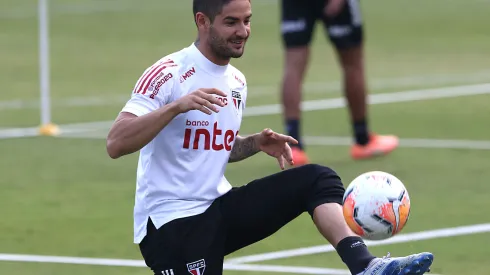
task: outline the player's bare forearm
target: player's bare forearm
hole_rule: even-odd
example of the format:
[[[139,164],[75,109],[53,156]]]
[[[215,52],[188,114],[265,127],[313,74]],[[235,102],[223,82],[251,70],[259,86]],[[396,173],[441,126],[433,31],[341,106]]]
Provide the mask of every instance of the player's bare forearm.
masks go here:
[[[237,136],[229,158],[229,163],[236,162],[243,160],[256,154],[260,151],[258,144],[256,140],[259,134],[249,136],[245,137]]]
[[[139,150],[155,138],[158,133],[179,113],[177,109],[173,104],[169,104],[155,111],[139,117],[129,113],[121,113],[116,120],[109,133],[107,139],[107,152],[111,158],[115,159],[125,155],[133,153]]]

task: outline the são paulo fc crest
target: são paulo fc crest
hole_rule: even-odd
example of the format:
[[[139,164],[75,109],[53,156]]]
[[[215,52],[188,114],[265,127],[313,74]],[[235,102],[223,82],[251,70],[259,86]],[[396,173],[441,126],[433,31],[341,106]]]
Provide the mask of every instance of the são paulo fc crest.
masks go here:
[[[241,105],[242,99],[240,92],[236,91],[232,91],[232,95],[234,106],[235,106],[237,110],[239,110]]]
[[[201,260],[187,264],[188,271],[193,275],[203,275],[205,270],[205,266],[206,266],[204,259],[201,259]]]

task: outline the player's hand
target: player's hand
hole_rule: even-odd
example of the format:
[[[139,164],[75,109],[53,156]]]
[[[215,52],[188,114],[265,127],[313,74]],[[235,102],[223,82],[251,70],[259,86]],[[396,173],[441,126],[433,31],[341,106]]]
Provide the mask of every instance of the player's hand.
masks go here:
[[[179,113],[184,113],[193,110],[198,110],[206,114],[211,115],[213,111],[215,113],[219,112],[218,106],[223,107],[226,105],[221,101],[216,96],[226,97],[227,96],[224,92],[214,88],[203,88],[195,91],[187,95],[182,97],[174,102],[178,109]]]
[[[285,168],[285,160],[291,165],[295,165],[292,158],[292,152],[290,147],[288,143],[296,144],[299,142],[292,137],[276,133],[270,129],[264,129],[257,137],[257,143],[260,150],[277,159],[280,167],[283,171]]]
[[[347,0],[329,0],[326,5],[324,9],[324,14],[328,17],[332,18],[338,15],[342,9],[345,4],[345,1]]]

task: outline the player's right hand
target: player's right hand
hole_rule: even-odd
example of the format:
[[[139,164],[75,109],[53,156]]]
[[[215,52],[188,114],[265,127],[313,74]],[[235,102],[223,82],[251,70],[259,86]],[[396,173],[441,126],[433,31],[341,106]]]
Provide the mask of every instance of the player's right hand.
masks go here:
[[[227,95],[223,91],[213,88],[201,88],[187,95],[182,97],[174,102],[176,105],[180,113],[184,113],[193,110],[198,110],[206,114],[211,115],[213,111],[215,113],[219,112],[218,106],[223,107],[226,105],[221,101],[216,96],[226,97]]]

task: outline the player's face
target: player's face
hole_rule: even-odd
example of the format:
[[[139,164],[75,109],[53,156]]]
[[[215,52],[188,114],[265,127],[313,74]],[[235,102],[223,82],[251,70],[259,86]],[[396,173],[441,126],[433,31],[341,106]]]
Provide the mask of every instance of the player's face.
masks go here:
[[[225,59],[234,58],[238,58],[242,56],[244,52],[244,48],[251,31],[250,21],[252,13],[250,0],[234,0],[223,7],[222,12],[216,16],[214,21],[209,30],[208,42],[213,52],[218,56]]]

